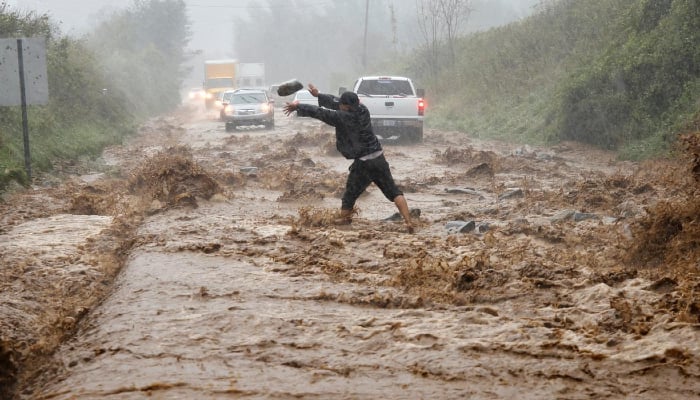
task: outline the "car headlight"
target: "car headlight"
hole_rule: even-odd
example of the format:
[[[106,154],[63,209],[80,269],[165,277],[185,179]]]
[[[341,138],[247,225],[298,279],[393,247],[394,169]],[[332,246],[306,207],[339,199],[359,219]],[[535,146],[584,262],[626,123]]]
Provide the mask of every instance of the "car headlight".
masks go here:
[[[224,107],[224,113],[227,114],[233,114],[234,110],[234,108],[230,105],[228,105]]]
[[[261,111],[264,113],[268,113],[270,110],[270,105],[267,103],[261,105]]]

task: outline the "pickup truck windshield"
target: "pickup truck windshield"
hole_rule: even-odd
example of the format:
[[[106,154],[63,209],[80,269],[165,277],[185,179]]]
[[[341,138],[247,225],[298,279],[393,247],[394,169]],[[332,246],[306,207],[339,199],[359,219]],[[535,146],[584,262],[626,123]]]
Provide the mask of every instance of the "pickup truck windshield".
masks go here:
[[[357,90],[357,94],[372,95],[399,96],[414,95],[409,82],[405,80],[363,80],[360,84]]]

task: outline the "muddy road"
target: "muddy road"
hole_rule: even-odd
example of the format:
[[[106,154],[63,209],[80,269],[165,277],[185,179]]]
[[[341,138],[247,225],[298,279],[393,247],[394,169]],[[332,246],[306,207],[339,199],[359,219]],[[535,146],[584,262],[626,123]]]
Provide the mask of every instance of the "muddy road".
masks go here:
[[[385,145],[386,158],[412,209],[421,209],[417,232],[408,235],[394,208],[374,185],[359,199],[356,217],[350,227],[329,224],[340,203],[348,162],[335,152],[332,131],[317,121],[284,116],[278,109],[276,130],[243,129],[227,134],[222,123],[196,109],[186,107],[175,115],[150,121],[128,144],[108,149],[98,162],[56,166],[62,176],[44,177],[36,188],[6,195],[0,206],[1,315],[0,380],[9,399],[214,399],[218,398],[557,399],[700,399],[700,276],[696,183],[683,162],[638,164],[615,161],[611,154],[568,143],[547,149],[470,139],[458,133],[427,130],[422,145]]]

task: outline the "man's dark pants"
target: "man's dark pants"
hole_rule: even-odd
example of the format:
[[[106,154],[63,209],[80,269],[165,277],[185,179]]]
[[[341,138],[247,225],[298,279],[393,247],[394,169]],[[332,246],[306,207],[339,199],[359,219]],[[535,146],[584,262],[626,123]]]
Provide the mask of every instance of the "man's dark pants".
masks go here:
[[[380,189],[384,195],[388,200],[393,202],[396,197],[403,194],[397,187],[392,177],[389,165],[383,154],[376,158],[364,161],[356,159],[349,168],[350,173],[347,178],[345,193],[342,198],[342,204],[341,208],[345,210],[352,210],[356,201],[359,197],[371,183],[375,183]]]

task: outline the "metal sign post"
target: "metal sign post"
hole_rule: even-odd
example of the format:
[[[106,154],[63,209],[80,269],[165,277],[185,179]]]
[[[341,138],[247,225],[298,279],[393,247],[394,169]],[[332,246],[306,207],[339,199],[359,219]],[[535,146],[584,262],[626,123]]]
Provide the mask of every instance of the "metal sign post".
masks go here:
[[[21,106],[22,114],[24,153],[25,168],[29,179],[32,177],[27,110],[27,105],[44,104],[48,103],[48,89],[45,42],[45,38],[18,38],[14,39],[0,39],[0,106]]]
[[[27,116],[26,89],[25,84],[22,39],[17,39],[17,52],[19,76],[20,90],[21,103],[23,132],[24,154],[25,168],[30,182],[32,177],[31,166],[31,162],[29,142],[28,117]]]

